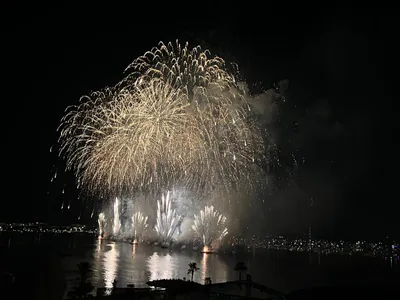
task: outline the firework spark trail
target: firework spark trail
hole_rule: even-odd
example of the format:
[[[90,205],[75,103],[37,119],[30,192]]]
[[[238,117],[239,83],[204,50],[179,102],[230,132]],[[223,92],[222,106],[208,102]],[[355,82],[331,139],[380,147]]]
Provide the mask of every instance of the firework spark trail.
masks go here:
[[[133,61],[126,69],[127,75],[120,84],[127,85],[145,80],[156,78],[160,78],[175,88],[181,89],[183,87],[188,94],[192,94],[194,89],[198,87],[205,87],[211,84],[217,83],[222,90],[222,88],[236,85],[235,77],[226,70],[225,65],[225,61],[219,57],[212,57],[209,50],[202,50],[200,46],[190,49],[188,43],[183,46],[177,41],[174,43],[171,42],[167,44],[160,42],[158,46],[153,48]]]
[[[120,207],[118,198],[116,198],[114,203],[114,207],[113,224],[113,234],[115,239],[118,235],[121,227],[121,222],[120,218],[119,209]]]
[[[215,210],[213,206],[206,206],[203,211],[202,209],[199,215],[194,215],[194,223],[192,227],[193,230],[197,236],[197,237],[201,239],[204,245],[210,247],[213,241],[222,240],[224,236],[228,234],[227,228],[225,226],[226,221],[226,217],[221,214]]]
[[[83,111],[77,110],[66,116],[68,123],[67,128],[61,132],[61,136],[69,138],[62,139],[62,150],[66,153],[68,167],[76,170],[77,177],[87,184],[87,189],[98,190],[104,189],[115,190],[128,186],[138,187],[152,182],[154,186],[160,185],[159,178],[167,179],[169,175],[178,174],[177,170],[184,164],[184,159],[172,161],[167,159],[173,156],[173,151],[178,151],[177,145],[183,145],[183,141],[187,141],[189,146],[185,148],[190,151],[190,145],[195,145],[188,136],[183,137],[188,131],[195,133],[195,129],[191,127],[190,119],[184,110],[183,94],[160,82],[152,82],[151,84],[136,89],[134,94],[123,90],[119,95],[113,95],[114,99],[108,102],[101,101],[97,98],[89,105],[83,104]],[[105,97],[111,94],[96,93],[95,96]],[[87,111],[87,107],[94,108]],[[163,164],[169,168],[162,168]]]
[[[73,169],[80,185],[90,192],[118,193],[122,190],[148,189],[156,191],[178,183],[183,184],[195,192],[204,193],[222,186],[228,189],[237,186],[241,180],[246,179],[250,183],[249,176],[254,170],[256,160],[263,159],[264,145],[262,134],[257,125],[250,117],[250,108],[236,82],[235,77],[226,70],[224,61],[220,58],[210,56],[209,52],[196,47],[191,50],[185,45],[162,44],[136,60],[127,69],[130,73],[115,87],[96,92],[82,99],[82,103],[67,112],[60,124],[60,153],[66,160],[68,169]]]
[[[100,213],[98,217],[98,222],[99,237],[102,237],[104,233],[104,230],[106,226],[106,222],[105,215],[104,213]]]
[[[132,217],[132,227],[134,236],[134,240],[138,240],[138,239],[142,238],[143,235],[148,226],[147,220],[148,222],[148,217],[146,217],[140,212],[135,212]]]
[[[157,218],[156,223],[155,230],[163,243],[167,243],[171,241],[179,224],[180,218],[176,213],[175,209],[172,209],[172,202],[170,199],[170,192],[168,191],[166,195],[162,194],[162,199],[157,201]]]

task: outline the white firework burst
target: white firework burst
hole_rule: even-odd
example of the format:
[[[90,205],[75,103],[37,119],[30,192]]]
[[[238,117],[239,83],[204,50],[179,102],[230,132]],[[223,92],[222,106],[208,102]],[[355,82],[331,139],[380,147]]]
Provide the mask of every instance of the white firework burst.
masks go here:
[[[226,221],[226,217],[221,214],[215,210],[213,206],[206,206],[203,211],[202,209],[199,215],[194,215],[194,223],[192,226],[192,228],[198,238],[202,240],[204,246],[210,247],[213,242],[218,240],[221,241],[228,233],[227,229],[225,226]]]
[[[146,215],[146,217],[140,212],[135,212],[132,217],[132,226],[134,238],[134,240],[138,241],[143,235],[148,226],[147,220],[148,222],[148,218]]]
[[[176,212],[172,207],[172,202],[170,198],[170,192],[168,191],[166,195],[162,194],[162,199],[157,201],[157,217],[155,229],[162,243],[168,243],[172,241],[173,237],[178,226],[180,221],[180,218]]]
[[[105,231],[106,225],[106,220],[105,215],[104,213],[100,213],[98,217],[98,225],[99,237],[102,237]]]

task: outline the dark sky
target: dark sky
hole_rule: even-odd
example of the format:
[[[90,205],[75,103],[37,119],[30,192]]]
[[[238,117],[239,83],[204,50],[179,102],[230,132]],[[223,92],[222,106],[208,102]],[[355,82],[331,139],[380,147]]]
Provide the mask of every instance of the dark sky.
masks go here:
[[[251,83],[260,82],[267,88],[284,79],[288,79],[287,101],[281,110],[280,145],[287,154],[292,151],[305,160],[291,177],[280,183],[280,190],[269,197],[263,211],[270,231],[274,233],[301,234],[308,225],[309,215],[307,208],[310,198],[314,197],[314,224],[320,234],[331,237],[380,237],[397,234],[400,223],[396,212],[399,208],[395,178],[397,173],[394,137],[397,133],[393,115],[393,88],[395,64],[394,18],[384,9],[331,9],[305,5],[291,6],[286,3],[265,6],[253,5],[244,6],[244,1],[240,7],[195,3],[170,7],[134,7],[92,7],[61,5],[57,7],[12,7],[5,9],[7,16],[2,26],[3,78],[3,126],[6,139],[3,143],[5,169],[2,206],[0,220],[40,220],[52,222],[75,222],[83,207],[72,191],[60,196],[63,183],[67,185],[71,182],[66,179],[48,196],[51,166],[58,163],[48,151],[57,138],[56,129],[66,106],[77,103],[80,96],[105,86],[115,84],[128,64],[160,41],[180,40],[203,45],[225,58],[239,63],[243,76]],[[72,199],[72,210],[67,213],[59,211],[63,199]],[[88,221],[91,209],[83,211],[81,222]]]

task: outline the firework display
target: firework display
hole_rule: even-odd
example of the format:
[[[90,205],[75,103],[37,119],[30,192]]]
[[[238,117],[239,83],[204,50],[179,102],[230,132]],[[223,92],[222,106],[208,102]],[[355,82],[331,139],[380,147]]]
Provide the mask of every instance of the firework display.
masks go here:
[[[107,216],[102,212],[98,217],[99,235],[120,240],[132,239],[134,243],[145,240],[168,246],[175,242],[186,242],[195,240],[205,248],[212,249],[216,241],[220,243],[228,233],[226,214],[231,218],[233,205],[238,206],[238,200],[232,204],[229,196],[233,194],[253,195],[253,185],[263,185],[267,180],[263,168],[268,168],[271,160],[270,153],[275,151],[272,135],[261,121],[265,111],[272,111],[272,101],[262,97],[250,97],[246,84],[238,80],[238,68],[232,68],[221,58],[213,55],[199,46],[191,48],[187,43],[183,45],[177,43],[161,43],[136,59],[126,68],[124,78],[116,84],[82,97],[78,104],[67,109],[59,127],[58,153],[65,161],[67,171],[72,171],[76,177],[78,191],[104,203]],[[137,205],[140,197],[146,198],[148,206],[143,204]],[[223,210],[223,214],[215,209],[211,204]],[[230,224],[238,224],[234,217]]]
[[[231,189],[236,187],[244,180],[249,179],[255,168],[258,160],[262,159],[265,151],[263,137],[259,128],[251,117],[251,107],[248,103],[248,98],[236,82],[235,76],[228,71],[223,59],[211,56],[209,52],[198,47],[190,49],[188,45],[182,46],[178,43],[165,45],[161,43],[159,47],[153,49],[137,59],[128,68],[126,77],[114,87],[105,89],[83,98],[80,104],[69,109],[60,124],[60,153],[67,161],[67,169],[74,170],[79,185],[89,193],[118,194],[122,192],[158,191],[163,188],[169,188],[176,184],[182,184],[201,195],[221,187]]]
[[[221,57],[212,56],[209,50],[203,50],[200,46],[189,48],[188,42],[183,46],[177,41],[174,43],[171,42],[167,44],[160,42],[158,46],[152,49],[136,59],[131,63],[125,71],[129,74],[120,84],[129,85],[139,83],[145,80],[150,80],[154,78],[159,78],[166,82],[175,88],[184,90],[192,98],[195,91],[199,87],[204,88],[212,85],[223,92],[230,87],[237,87],[236,78],[226,68],[225,62]]]
[[[169,190],[165,196],[163,193],[161,201],[157,201],[157,216],[155,228],[154,228],[163,244],[171,242],[173,238],[180,221],[180,216],[177,215],[176,211],[172,207],[172,202],[170,199],[170,193]]]
[[[116,237],[119,235],[121,227],[120,212],[119,213],[120,206],[120,202],[118,198],[116,198],[114,203],[114,207],[113,213],[114,211],[113,220],[113,236]]]
[[[105,215],[104,213],[100,213],[98,217],[98,230],[100,239],[102,236],[103,238],[104,231],[105,233],[106,223]]]
[[[185,217],[178,214],[176,210],[177,203],[173,199],[171,190],[161,195],[161,200],[157,201],[155,224],[153,231],[156,237],[155,241],[164,247],[168,247],[173,243],[177,241],[186,242],[193,240],[201,243],[202,247],[206,247],[211,249],[214,242],[221,242],[228,233],[226,226],[227,218],[216,210],[213,206],[205,206],[198,214],[188,211]],[[99,230],[99,237],[111,238],[114,240],[123,240],[130,239],[135,244],[149,239],[154,241],[154,237],[148,229],[149,225],[149,217],[144,215],[141,211],[136,210],[131,216],[130,221],[125,215],[120,212],[122,202],[117,197],[112,204],[112,228],[106,228],[106,217],[104,213],[100,213],[98,218]],[[191,223],[190,227],[183,229],[187,232],[182,232],[181,226],[184,219]],[[181,235],[189,234],[190,231],[189,239],[180,239]],[[126,233],[121,231],[121,227],[128,228]],[[124,201],[133,201],[131,199]]]
[[[199,214],[194,216],[194,224],[191,226],[196,235],[202,242],[205,247],[210,247],[214,241],[221,241],[228,233],[225,223],[227,218],[215,210],[213,206],[206,206]]]
[[[135,212],[132,217],[132,226],[134,241],[137,241],[142,238],[144,233],[148,226],[147,220],[148,222],[148,218],[146,215],[146,217],[140,212]]]

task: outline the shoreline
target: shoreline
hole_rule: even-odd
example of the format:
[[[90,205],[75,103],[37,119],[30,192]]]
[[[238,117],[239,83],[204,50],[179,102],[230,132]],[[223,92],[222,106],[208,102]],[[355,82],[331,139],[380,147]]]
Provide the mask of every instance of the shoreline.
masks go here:
[[[277,247],[273,246],[269,247],[264,247],[239,244],[234,246],[225,244],[218,249],[217,253],[213,252],[204,254],[213,254],[236,255],[249,254],[261,252],[285,252],[318,255],[325,257],[334,256],[362,257],[369,258],[379,258],[383,259],[387,258],[400,261],[400,254],[394,253],[390,254],[378,253],[374,253],[370,251],[353,251],[349,250],[343,251],[338,250],[334,251],[330,250],[315,248],[315,247],[310,251],[306,249],[287,249],[287,247]],[[69,237],[74,244],[76,239],[86,239],[88,237],[94,241],[98,240],[96,233],[89,232],[63,233],[43,232],[39,233],[33,232],[12,232],[2,231],[0,235],[0,248],[6,249],[14,245],[13,240],[21,238],[26,240],[23,244],[39,245],[45,239],[55,237],[60,238]],[[134,244],[138,246],[143,245],[148,245],[159,248],[175,251],[186,251],[188,250],[201,253],[202,246],[199,244],[179,242],[173,242],[170,247],[162,248],[160,244],[153,240],[147,242]],[[120,243],[127,243],[132,244],[132,241],[127,240],[103,239],[105,241]],[[17,244],[22,244],[19,241]]]

